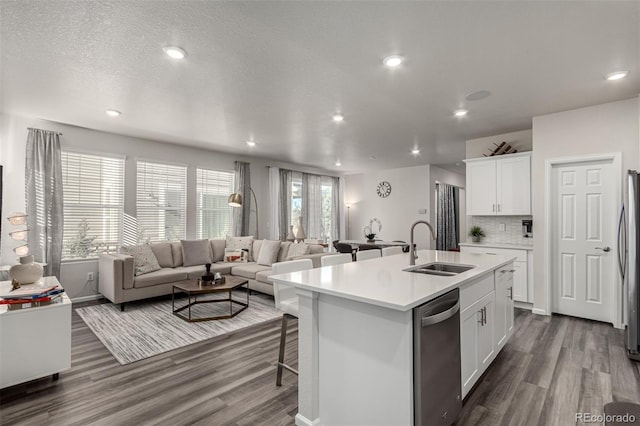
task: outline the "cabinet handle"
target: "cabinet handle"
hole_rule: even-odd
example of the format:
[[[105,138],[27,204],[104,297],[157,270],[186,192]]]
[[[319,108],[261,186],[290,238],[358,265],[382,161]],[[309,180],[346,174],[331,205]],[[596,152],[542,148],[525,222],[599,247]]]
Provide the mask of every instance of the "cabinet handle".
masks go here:
[[[484,307],[482,308],[483,316],[483,326],[486,325],[487,322],[486,317],[486,307]]]
[[[509,287],[508,290],[509,290],[509,294],[508,296],[510,300],[513,300],[513,287]]]
[[[477,312],[480,313],[480,319],[477,321],[482,325],[484,325],[484,322],[483,309],[481,309]]]

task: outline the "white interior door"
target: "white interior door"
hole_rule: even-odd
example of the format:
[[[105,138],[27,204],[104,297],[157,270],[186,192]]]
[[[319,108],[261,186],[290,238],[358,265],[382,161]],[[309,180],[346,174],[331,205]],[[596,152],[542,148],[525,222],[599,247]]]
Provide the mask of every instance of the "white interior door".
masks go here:
[[[554,165],[552,170],[551,191],[552,233],[551,238],[552,280],[551,284],[553,312],[612,323],[614,318],[613,294],[616,284],[616,277],[614,269],[616,213],[616,177],[612,159]]]

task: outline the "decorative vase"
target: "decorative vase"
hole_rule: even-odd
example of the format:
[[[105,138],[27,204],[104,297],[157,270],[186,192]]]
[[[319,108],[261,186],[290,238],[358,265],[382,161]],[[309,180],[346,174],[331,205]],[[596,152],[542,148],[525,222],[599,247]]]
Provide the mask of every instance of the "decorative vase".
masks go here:
[[[472,236],[472,242],[477,243],[479,243],[481,239],[481,237],[479,236]]]
[[[16,280],[20,285],[31,284],[39,280],[43,275],[43,268],[40,264],[34,263],[34,257],[31,255],[20,257],[20,264],[12,266],[9,271],[10,280]]]
[[[303,225],[303,219],[301,215],[299,218],[299,223],[295,237],[298,241],[299,242],[303,241],[306,237],[305,231]]]
[[[295,235],[293,229],[293,225],[290,225],[290,229],[289,232],[286,237],[286,240],[289,241],[293,242],[295,239]]]
[[[375,239],[369,239],[368,238],[367,243],[375,243]]]

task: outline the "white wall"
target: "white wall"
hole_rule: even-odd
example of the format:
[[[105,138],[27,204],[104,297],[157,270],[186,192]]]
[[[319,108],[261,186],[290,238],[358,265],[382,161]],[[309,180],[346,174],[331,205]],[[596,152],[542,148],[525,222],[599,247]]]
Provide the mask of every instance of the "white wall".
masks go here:
[[[346,176],[345,181],[345,203],[350,204],[349,215],[349,239],[364,239],[362,229],[374,217],[380,218],[384,229],[377,237],[386,240],[397,240],[410,241],[410,227],[416,220],[426,220],[435,226],[435,217],[432,210],[435,205],[435,180],[457,186],[464,187],[465,179],[462,175],[430,165],[392,169],[378,169],[362,174]],[[422,226],[418,226],[415,235],[418,248],[430,248],[435,247],[435,243],[430,238],[428,230]],[[382,181],[388,181],[392,187],[391,195],[386,198],[379,197],[376,192],[377,185]],[[420,214],[421,209],[426,212]]]
[[[637,98],[609,103],[553,114],[533,118],[532,192],[534,227],[539,231],[534,233],[534,308],[545,311],[546,289],[544,278],[544,270],[546,251],[544,211],[545,211],[545,161],[554,158],[601,153],[622,152],[623,170],[638,168],[640,151],[639,144],[639,106]],[[625,185],[624,176],[620,176],[622,189]]]
[[[4,165],[3,221],[9,211],[25,211],[25,185],[24,172],[27,128],[32,127],[62,132],[61,141],[62,148],[95,153],[116,154],[126,156],[125,175],[126,189],[135,188],[136,159],[147,159],[188,165],[188,179],[195,179],[195,167],[234,171],[234,160],[251,162],[251,178],[252,186],[255,191],[258,205],[261,238],[268,238],[270,219],[267,166],[283,167],[313,173],[332,174],[322,170],[250,157],[222,153],[113,134],[37,119],[4,115],[0,115],[0,163]],[[61,272],[61,282],[72,299],[92,295],[97,292],[97,279],[92,282],[86,282],[87,272],[94,272],[94,276],[98,277],[96,260],[64,263]],[[12,250],[14,243],[8,235],[8,227],[5,221],[2,226],[0,264],[11,264],[16,262],[16,258]],[[128,191],[125,195],[125,212],[135,216],[135,191]],[[187,199],[188,217],[195,217],[194,193]],[[187,238],[195,238],[195,224],[188,223]],[[252,208],[250,224],[251,233],[254,233],[255,214]]]
[[[504,141],[520,152],[532,151],[532,129],[521,131],[468,140],[466,142],[466,158],[482,158],[484,153],[488,155],[490,151],[496,148],[495,143],[499,144]]]

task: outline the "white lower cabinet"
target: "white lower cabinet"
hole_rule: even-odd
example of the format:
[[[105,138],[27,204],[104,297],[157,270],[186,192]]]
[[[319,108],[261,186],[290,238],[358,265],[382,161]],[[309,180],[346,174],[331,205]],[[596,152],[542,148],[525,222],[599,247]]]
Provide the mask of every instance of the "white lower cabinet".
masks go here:
[[[507,342],[513,331],[514,316],[513,301],[513,264],[509,264],[497,270],[489,276],[468,285],[461,289],[461,300],[462,310],[460,315],[461,363],[462,394],[464,398]]]

